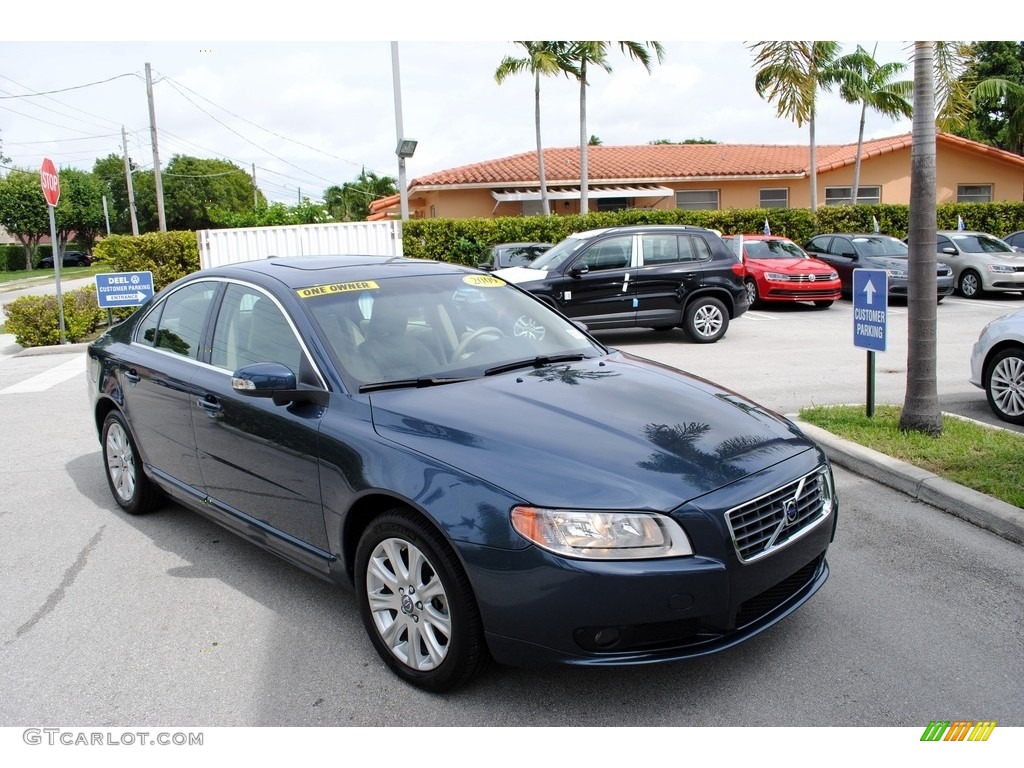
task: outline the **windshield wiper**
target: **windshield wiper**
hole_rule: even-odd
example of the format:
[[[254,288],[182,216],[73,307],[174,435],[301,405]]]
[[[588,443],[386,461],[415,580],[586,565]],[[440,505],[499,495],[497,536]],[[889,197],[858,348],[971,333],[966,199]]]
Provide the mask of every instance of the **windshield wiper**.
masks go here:
[[[556,363],[578,361],[584,359],[585,355],[581,353],[573,353],[551,356],[538,356],[534,358],[503,364],[485,370],[484,375],[489,376],[498,374],[522,368],[533,367],[537,368]]]
[[[392,389],[409,388],[421,388],[462,382],[470,380],[477,377],[452,377],[448,378],[434,377],[419,377],[421,378],[386,381],[365,384],[360,386],[358,391],[362,393]]]

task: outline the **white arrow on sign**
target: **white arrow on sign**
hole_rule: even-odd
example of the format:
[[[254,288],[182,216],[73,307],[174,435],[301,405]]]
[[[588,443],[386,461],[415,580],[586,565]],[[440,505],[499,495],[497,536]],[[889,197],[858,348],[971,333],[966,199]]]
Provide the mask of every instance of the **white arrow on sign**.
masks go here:
[[[866,294],[867,302],[869,305],[873,304],[873,296],[876,290],[869,277],[864,288],[864,293]]]
[[[146,298],[146,294],[145,294],[140,291],[137,293],[135,298],[140,301],[140,302],[145,300]],[[869,302],[870,304],[870,299]]]

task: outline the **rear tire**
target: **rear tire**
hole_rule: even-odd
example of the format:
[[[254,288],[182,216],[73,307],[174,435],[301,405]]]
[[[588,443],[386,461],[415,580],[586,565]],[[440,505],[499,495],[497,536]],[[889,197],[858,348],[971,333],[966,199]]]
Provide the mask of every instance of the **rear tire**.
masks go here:
[[[359,541],[355,561],[356,594],[362,620],[373,646],[387,666],[400,677],[415,686],[431,692],[445,692],[465,684],[485,668],[489,660],[480,614],[468,579],[457,558],[441,535],[409,509],[397,508],[376,518],[368,527]]]
[[[725,335],[729,324],[729,315],[723,302],[715,297],[705,296],[696,299],[687,306],[684,319],[684,328],[692,340],[698,343],[712,343],[717,341]]]
[[[107,416],[104,422],[101,435],[102,450],[108,484],[115,501],[126,513],[134,515],[143,514],[156,508],[161,500],[159,491],[146,476],[142,468],[136,445],[125,420],[119,411],[113,410]]]

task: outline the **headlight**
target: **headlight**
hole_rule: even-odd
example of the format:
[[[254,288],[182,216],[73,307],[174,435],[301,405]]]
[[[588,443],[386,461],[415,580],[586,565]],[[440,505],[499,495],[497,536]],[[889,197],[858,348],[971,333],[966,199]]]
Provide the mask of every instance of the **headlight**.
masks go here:
[[[764,275],[765,279],[772,281],[779,281],[786,282],[791,280],[791,277],[788,275],[780,273],[769,272],[765,272]]]
[[[888,269],[886,271],[890,278],[897,279],[908,279],[908,272],[904,270]]]
[[[839,279],[839,276],[837,271],[832,271],[834,272],[831,272],[828,278],[830,280],[834,280]]]
[[[619,512],[549,509],[523,506],[512,509],[511,520],[516,531],[535,544],[557,554],[576,558],[610,560],[656,558],[693,555],[693,549],[685,533],[674,520],[661,515],[639,512]]]
[[[996,264],[987,265],[990,272],[1001,274],[1012,273],[1016,272],[1015,267],[1008,265]]]

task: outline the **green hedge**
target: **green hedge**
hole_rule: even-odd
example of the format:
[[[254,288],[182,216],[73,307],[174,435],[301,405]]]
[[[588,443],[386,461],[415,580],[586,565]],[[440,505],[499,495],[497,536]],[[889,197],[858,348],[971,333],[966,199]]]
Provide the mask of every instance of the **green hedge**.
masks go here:
[[[17,271],[23,271],[25,268],[25,250],[21,245],[15,244],[9,244],[5,245],[0,245],[0,271],[8,272]]]
[[[94,255],[109,265],[109,272],[125,272],[148,271],[153,273],[154,290],[158,291],[170,283],[200,269],[198,243],[194,232],[178,231],[150,233],[138,236],[112,235],[97,243],[94,249]]]
[[[725,234],[762,233],[766,217],[773,234],[789,237],[800,244],[820,232],[872,232],[877,219],[880,232],[903,239],[908,234],[909,206],[880,204],[851,206],[823,206],[813,213],[808,209],[736,209],[699,211],[642,209],[571,216],[538,216],[485,219],[413,219],[403,225],[403,249],[406,256],[435,259],[475,265],[489,246],[502,242],[535,241],[556,243],[572,233],[602,227],[646,223],[695,225],[716,229]],[[966,228],[1003,236],[1024,228],[1024,203],[958,203],[937,205],[938,229],[956,229],[958,215],[963,218]]]
[[[24,347],[55,345],[60,343],[58,302],[55,295],[22,296],[4,307],[7,317],[4,331],[15,334],[16,343]],[[95,285],[62,293],[66,339],[70,342],[81,341],[94,332],[105,319],[106,313],[98,307]]]

